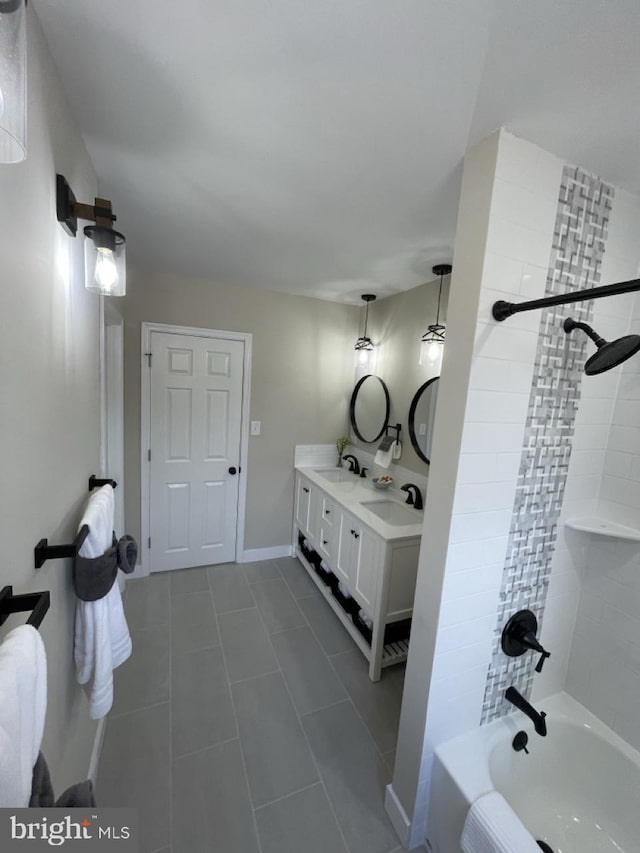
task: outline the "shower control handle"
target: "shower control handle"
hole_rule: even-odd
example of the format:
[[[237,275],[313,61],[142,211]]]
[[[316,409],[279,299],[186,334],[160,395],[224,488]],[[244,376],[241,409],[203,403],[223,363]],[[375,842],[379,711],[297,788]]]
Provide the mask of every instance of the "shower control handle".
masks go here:
[[[543,650],[540,658],[537,665],[536,664],[535,671],[540,674],[542,671],[545,660],[550,657],[550,653],[545,650]]]
[[[502,632],[501,644],[503,652],[509,657],[517,657],[529,650],[537,651],[541,656],[536,666],[535,671],[540,674],[546,659],[550,657],[550,653],[540,644],[537,638],[538,623],[534,614],[529,610],[524,609],[511,616]]]

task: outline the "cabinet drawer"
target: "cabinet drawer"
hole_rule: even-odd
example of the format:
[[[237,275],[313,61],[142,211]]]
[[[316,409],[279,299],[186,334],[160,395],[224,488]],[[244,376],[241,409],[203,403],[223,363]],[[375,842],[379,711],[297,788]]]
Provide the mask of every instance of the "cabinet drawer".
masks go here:
[[[321,513],[322,523],[323,525],[333,527],[338,522],[338,511],[336,506],[332,501],[325,497],[323,497],[322,502]]]
[[[336,533],[333,527],[329,524],[321,520],[317,545],[319,553],[321,553],[324,559],[332,566],[334,562],[335,548]]]

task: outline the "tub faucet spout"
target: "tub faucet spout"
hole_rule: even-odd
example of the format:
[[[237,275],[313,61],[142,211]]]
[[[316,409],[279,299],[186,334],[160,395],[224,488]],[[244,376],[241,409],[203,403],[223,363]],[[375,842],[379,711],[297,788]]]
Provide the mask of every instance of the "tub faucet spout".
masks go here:
[[[536,733],[541,736],[547,736],[546,718],[546,714],[542,711],[538,713],[521,694],[511,685],[505,692],[505,698],[512,704],[526,715],[533,722]]]

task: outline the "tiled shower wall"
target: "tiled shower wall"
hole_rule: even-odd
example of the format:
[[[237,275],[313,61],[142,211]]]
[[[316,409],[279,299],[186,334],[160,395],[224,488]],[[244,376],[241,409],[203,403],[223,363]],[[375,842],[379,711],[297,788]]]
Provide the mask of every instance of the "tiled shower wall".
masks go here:
[[[542,643],[553,651],[553,664],[534,680],[532,696],[536,701],[566,688],[578,698],[572,687],[579,672],[583,672],[580,650],[589,647],[577,640],[581,625],[583,605],[578,606],[592,579],[589,567],[593,560],[589,553],[592,539],[589,535],[566,528],[563,521],[588,516],[604,517],[633,526],[640,526],[638,459],[640,452],[640,358],[633,358],[617,368],[597,376],[583,378],[580,404],[577,412],[573,445],[542,627]],[[640,261],[640,198],[616,189],[601,277],[602,284],[637,278]],[[640,298],[634,293],[594,301],[592,324],[608,341],[640,329]],[[593,544],[616,546],[613,541],[593,537]],[[622,545],[622,550],[637,554],[639,549]],[[599,574],[605,574],[609,564],[602,561]],[[576,652],[568,661],[573,645]],[[613,667],[620,658],[612,658]],[[635,637],[640,643],[640,629]],[[595,703],[590,708],[598,714]]]
[[[584,534],[568,530],[566,538],[567,554],[577,567],[580,589],[576,625],[571,639],[566,682],[566,690],[636,748],[640,750],[640,719],[637,713],[640,700],[640,543]],[[603,457],[602,474],[595,497],[591,499],[591,512],[640,530],[640,356],[636,356],[617,369],[600,377],[601,421],[607,416],[606,439],[601,450]],[[605,265],[610,268],[606,280],[624,280],[637,277],[640,264],[640,199],[621,193],[614,209]],[[594,320],[608,339],[626,333],[640,333],[640,298],[636,294],[600,302],[602,312]],[[576,435],[588,439],[588,431],[579,426]]]
[[[567,480],[587,346],[587,336],[577,333],[567,336],[562,329],[563,319],[570,313],[576,320],[591,321],[592,302],[546,308],[541,314],[536,354],[524,433],[518,480],[514,500],[494,633],[492,660],[486,682],[481,721],[485,723],[511,710],[504,698],[505,689],[513,684],[526,695],[530,693],[534,675],[531,654],[509,659],[503,652],[500,643],[502,629],[512,614],[525,608],[534,612],[541,624],[543,619],[560,516]],[[562,294],[599,285],[614,190],[578,168],[565,166],[562,173],[545,296]]]

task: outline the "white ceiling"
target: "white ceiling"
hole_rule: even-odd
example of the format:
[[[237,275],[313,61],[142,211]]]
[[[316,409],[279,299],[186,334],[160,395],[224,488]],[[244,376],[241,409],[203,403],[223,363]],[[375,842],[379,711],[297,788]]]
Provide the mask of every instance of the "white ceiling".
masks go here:
[[[640,8],[635,0],[258,0],[35,0],[34,4],[100,179],[100,191],[112,200],[133,264],[219,281],[353,302],[366,290],[382,295],[404,290],[431,279],[431,264],[451,259],[462,161],[466,148],[501,125],[618,184],[640,192],[640,105]]]

